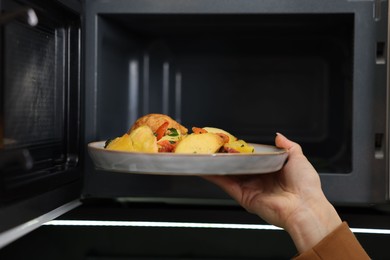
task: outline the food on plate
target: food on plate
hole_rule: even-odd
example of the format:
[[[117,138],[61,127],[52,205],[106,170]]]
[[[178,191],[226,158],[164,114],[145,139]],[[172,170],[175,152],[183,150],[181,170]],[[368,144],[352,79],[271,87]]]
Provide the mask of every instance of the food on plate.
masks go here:
[[[239,139],[223,129],[212,127],[192,127],[192,133],[188,133],[188,129],[167,115],[161,114],[148,114],[138,119],[131,127],[128,132],[122,136],[106,142],[105,149],[134,152],[141,152],[156,153],[160,152],[177,153],[203,154],[224,153],[254,153],[254,148],[243,140]]]
[[[214,133],[218,134],[225,135],[229,138],[228,141],[228,142],[232,142],[237,140],[237,137],[236,137],[224,130],[218,128],[212,127],[203,127],[203,129],[210,133]]]
[[[134,150],[133,143],[131,139],[129,134],[125,133],[123,136],[112,139],[107,140],[105,144],[105,148],[110,150],[125,151],[132,151]]]
[[[180,124],[169,116],[162,114],[148,114],[136,120],[132,127],[129,129],[128,133],[129,133],[135,129],[142,125],[146,125],[149,126],[154,133],[158,130],[159,127],[165,123],[168,122],[167,128],[174,128],[183,135],[187,134],[188,130],[188,129]]]
[[[224,143],[224,139],[220,136],[216,134],[212,133],[205,133],[199,134],[193,133],[188,135],[182,140],[178,143],[174,151],[175,153],[206,154],[212,154],[218,152],[221,147],[222,147]]]
[[[254,151],[254,147],[250,145],[249,145],[243,140],[236,140],[231,142],[223,144],[223,149],[228,153],[253,153]]]
[[[144,125],[135,129],[129,133],[125,133],[122,137],[118,137],[111,141],[106,144],[106,149],[123,151],[146,152],[157,153],[158,151],[157,141],[155,136],[150,127]]]
[[[221,152],[234,153],[253,153],[254,151],[254,147],[250,145],[243,140],[239,140],[239,139],[228,132],[222,129],[217,128],[213,127],[205,127],[203,128],[206,132],[210,133],[214,133],[219,135],[223,137],[224,138],[228,138],[228,141],[225,141],[222,148],[221,147]]]

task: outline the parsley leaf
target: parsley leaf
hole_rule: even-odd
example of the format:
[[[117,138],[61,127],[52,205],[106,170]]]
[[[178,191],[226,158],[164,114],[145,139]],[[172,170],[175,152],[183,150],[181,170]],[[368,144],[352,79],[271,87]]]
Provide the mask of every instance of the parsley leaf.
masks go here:
[[[177,130],[178,129],[172,128],[167,129],[170,131],[168,135],[169,136],[179,136],[179,134]]]

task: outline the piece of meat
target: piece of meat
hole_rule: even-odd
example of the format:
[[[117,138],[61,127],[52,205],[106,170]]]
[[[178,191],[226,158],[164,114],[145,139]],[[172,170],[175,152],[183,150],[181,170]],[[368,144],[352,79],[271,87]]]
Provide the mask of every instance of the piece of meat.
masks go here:
[[[169,116],[162,114],[148,114],[136,120],[136,121],[129,130],[128,133],[142,125],[146,125],[150,127],[154,133],[155,133],[160,126],[166,122],[168,122],[169,123],[168,128],[174,128],[176,129],[183,135],[187,134],[188,130],[188,129],[180,124]]]

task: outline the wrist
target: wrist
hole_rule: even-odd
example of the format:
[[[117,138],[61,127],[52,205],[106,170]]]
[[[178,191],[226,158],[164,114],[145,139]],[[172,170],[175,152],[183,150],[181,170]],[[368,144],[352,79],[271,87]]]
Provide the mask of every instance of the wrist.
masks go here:
[[[337,228],[342,222],[334,207],[324,198],[320,204],[318,201],[313,205],[301,208],[289,218],[285,228],[292,238],[299,253],[301,253],[313,247],[321,241],[325,237]]]

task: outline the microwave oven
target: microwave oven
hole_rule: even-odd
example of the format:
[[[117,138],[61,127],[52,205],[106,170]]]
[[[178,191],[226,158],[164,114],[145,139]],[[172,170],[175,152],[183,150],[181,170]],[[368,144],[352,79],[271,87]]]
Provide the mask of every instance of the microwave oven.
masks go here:
[[[239,1],[183,1],[152,2],[136,1],[85,1],[85,119],[85,143],[112,138],[126,132],[134,121],[142,115],[156,112],[169,114],[187,127],[212,125],[229,131],[249,142],[273,144],[276,131],[303,145],[304,152],[320,174],[325,193],[332,202],[343,204],[360,204],[383,203],[388,199],[388,121],[387,46],[388,26],[386,1],[256,1],[244,4]],[[86,154],[85,168],[84,197],[118,197],[129,200],[156,200],[201,203],[230,203],[230,199],[222,192],[198,177],[129,175],[96,170]]]
[[[36,1],[32,0],[2,0],[1,5],[1,47],[0,178],[2,232],[35,218],[46,221],[91,199],[111,199],[125,203],[153,203],[191,205],[235,205],[234,201],[218,188],[197,176],[169,176],[120,173],[95,169],[87,150],[88,143],[123,135],[137,118],[149,113],[165,113],[186,126],[213,126],[224,129],[245,140],[255,143],[273,144],[276,131],[301,144],[305,154],[319,173],[325,194],[334,205],[358,206],[387,205],[389,198],[389,152],[388,1],[320,0],[264,0],[258,1],[184,0],[83,0]],[[31,16],[30,9],[36,13],[38,24],[33,26],[25,22]]]

